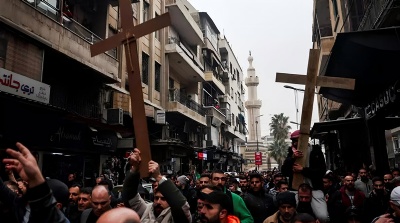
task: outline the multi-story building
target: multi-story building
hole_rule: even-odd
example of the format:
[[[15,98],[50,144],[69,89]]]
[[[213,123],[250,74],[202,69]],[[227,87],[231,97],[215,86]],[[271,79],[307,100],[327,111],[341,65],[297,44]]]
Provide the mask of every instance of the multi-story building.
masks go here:
[[[223,146],[228,149],[227,171],[239,171],[241,166],[242,160],[243,159],[240,152],[240,146],[245,142],[247,133],[245,118],[244,100],[245,90],[243,83],[243,72],[239,63],[226,37],[224,37],[219,40],[219,47],[221,56],[223,77],[223,81],[225,88],[224,94],[220,96],[220,109],[225,115],[225,121],[221,129],[223,138]]]
[[[0,101],[5,105],[0,112],[0,149],[11,146],[17,141],[24,143],[37,154],[39,162],[45,176],[64,179],[69,172],[75,172],[81,177],[89,182],[101,172],[117,176],[122,170],[123,159],[115,159],[135,147],[129,92],[126,68],[125,51],[121,45],[95,57],[90,57],[90,46],[117,33],[121,29],[119,19],[118,0],[97,1],[15,0],[8,1],[0,0],[2,6],[0,10],[0,69],[2,77],[0,87]],[[202,167],[206,162],[199,160],[195,152],[216,146],[225,145],[221,131],[226,119],[224,111],[211,102],[211,98],[219,100],[219,96],[225,94],[225,88],[222,82],[222,68],[218,45],[218,36],[215,42],[214,35],[204,37],[200,22],[201,14],[185,0],[132,0],[133,24],[139,24],[156,17],[168,11],[171,16],[172,26],[147,35],[137,40],[144,100],[153,159],[161,163],[163,173],[188,172],[196,166]],[[206,48],[214,51],[213,60],[218,60],[218,77],[214,76],[215,61],[209,66]],[[227,160],[221,163],[226,169]],[[211,143],[216,136],[217,140]]]
[[[399,13],[399,1],[393,0],[372,1],[368,0],[314,0],[313,48],[322,50],[319,60],[319,75],[345,77],[355,79],[355,89],[351,91],[331,88],[319,88],[318,104],[321,123],[315,124],[312,133],[316,137],[320,138],[325,147],[328,166],[332,169],[343,168],[352,171],[357,169],[364,165],[372,165],[381,173],[388,170],[388,159],[386,151],[385,130],[396,127],[399,123],[395,120],[385,121],[387,117],[396,116],[398,112],[389,100],[380,100],[379,97],[397,81],[398,77],[392,74],[397,73],[396,63],[391,50],[397,48],[396,36],[397,31],[393,28],[400,24],[396,17]]]

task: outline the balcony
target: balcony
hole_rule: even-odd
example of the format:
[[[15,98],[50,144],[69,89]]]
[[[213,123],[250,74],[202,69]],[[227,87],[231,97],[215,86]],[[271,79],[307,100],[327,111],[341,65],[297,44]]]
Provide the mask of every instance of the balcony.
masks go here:
[[[260,108],[262,105],[262,101],[260,100],[254,100],[252,101],[246,101],[245,103],[245,107],[248,108]]]
[[[111,54],[106,53],[92,58],[90,54],[90,45],[100,40],[100,38],[77,22],[71,18],[64,16],[59,8],[56,4],[57,1],[10,0],[0,0],[0,5],[9,5],[9,7],[0,7],[0,21],[12,27],[31,38],[35,39],[44,44],[85,65],[100,73],[113,83],[117,82],[117,78],[119,62],[116,60],[114,51],[110,51]]]
[[[178,89],[170,89],[169,96],[169,100],[167,112],[176,112],[189,118],[205,126],[207,125],[206,122],[205,111],[203,107],[202,106],[191,99],[189,99],[186,95],[180,94],[180,90]]]
[[[177,39],[170,37],[168,43],[165,47],[165,51],[167,55],[168,53],[169,63],[170,67],[175,71],[176,75],[178,75],[182,81],[186,83],[201,82],[205,81],[203,70],[204,70],[197,57],[189,50]]]
[[[251,76],[252,77],[247,77],[245,80],[245,85],[248,86],[257,86],[259,84],[259,80],[258,76],[253,77]]]
[[[219,92],[219,94],[225,94],[225,87],[221,81],[221,80],[216,77],[218,76],[215,72],[211,71],[206,71],[205,74],[205,81],[210,82]]]
[[[203,35],[200,28],[195,21],[189,12],[186,8],[185,3],[184,5],[185,0],[166,0],[165,3],[167,9],[170,14],[171,18],[172,25],[179,34],[182,39],[190,45],[199,45],[203,44]]]
[[[226,117],[226,115],[219,109],[214,106],[204,106],[206,112],[206,116],[212,117],[212,121],[211,119],[212,124],[216,126],[220,126],[223,123],[225,123]]]

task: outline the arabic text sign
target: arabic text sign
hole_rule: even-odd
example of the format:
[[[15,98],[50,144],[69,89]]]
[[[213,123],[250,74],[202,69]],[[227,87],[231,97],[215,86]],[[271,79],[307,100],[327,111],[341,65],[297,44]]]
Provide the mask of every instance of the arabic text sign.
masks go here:
[[[0,90],[8,93],[26,98],[48,104],[50,99],[50,85],[45,84],[43,83],[24,76],[2,68],[0,68]]]

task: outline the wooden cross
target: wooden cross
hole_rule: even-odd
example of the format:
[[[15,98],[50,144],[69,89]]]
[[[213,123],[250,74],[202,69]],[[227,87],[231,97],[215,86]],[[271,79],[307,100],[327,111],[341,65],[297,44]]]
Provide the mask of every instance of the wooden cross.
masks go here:
[[[355,81],[354,79],[335,77],[318,76],[318,63],[320,56],[320,49],[311,49],[308,64],[307,75],[290,74],[282,73],[276,73],[276,82],[288,83],[297,84],[301,84],[305,85],[304,97],[303,102],[302,112],[300,126],[300,135],[297,149],[301,151],[304,155],[302,158],[296,159],[295,163],[299,164],[304,167],[306,163],[308,146],[308,142],[310,131],[314,97],[315,91],[316,86],[354,90]],[[300,184],[303,183],[304,179],[302,175],[298,173],[294,173],[292,184],[292,189],[297,189]]]
[[[133,14],[131,2],[130,0],[119,0],[119,5],[121,24],[121,31],[117,34],[111,37],[93,45],[90,48],[92,57],[105,52],[116,47],[121,44],[124,45],[128,71],[128,79],[131,102],[133,121],[136,143],[136,147],[140,149],[142,162],[146,165],[139,169],[142,177],[148,176],[148,171],[147,164],[151,159],[151,155],[150,144],[148,135],[147,120],[145,113],[143,96],[140,72],[137,45],[137,39],[143,36],[168,26],[171,24],[169,12],[155,18],[135,26],[133,23]]]

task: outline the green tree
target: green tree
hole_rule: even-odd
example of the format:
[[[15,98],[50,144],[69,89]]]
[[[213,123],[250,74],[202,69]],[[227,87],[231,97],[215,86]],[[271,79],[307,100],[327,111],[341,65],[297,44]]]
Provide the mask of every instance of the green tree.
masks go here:
[[[284,141],[286,140],[278,140],[274,139],[274,141],[268,145],[269,156],[273,157],[276,161],[278,164],[278,168],[280,169],[283,163],[283,162],[287,155],[288,151],[287,152],[288,144]]]
[[[269,124],[272,131],[272,135],[273,135],[275,139],[286,139],[291,128],[288,124],[288,119],[290,118],[283,115],[285,114],[281,113],[280,114],[276,114],[272,117],[271,118],[271,123]]]
[[[283,115],[285,114],[281,113],[279,114],[275,114],[271,119],[270,127],[272,134],[274,138],[273,142],[268,145],[268,147],[269,155],[275,159],[278,164],[279,168],[280,169],[283,162],[287,155],[287,149],[289,145],[285,142],[291,129],[291,128],[288,124],[288,119],[290,118]]]

